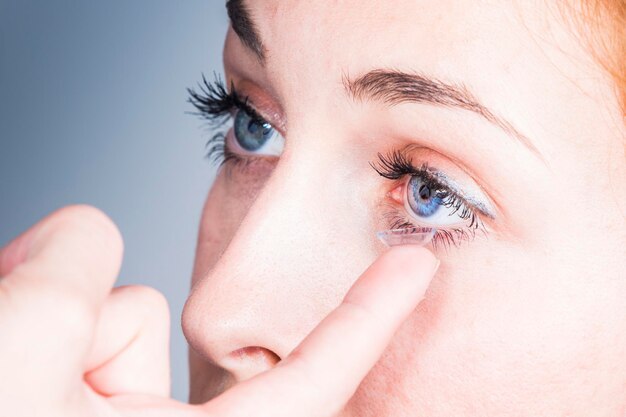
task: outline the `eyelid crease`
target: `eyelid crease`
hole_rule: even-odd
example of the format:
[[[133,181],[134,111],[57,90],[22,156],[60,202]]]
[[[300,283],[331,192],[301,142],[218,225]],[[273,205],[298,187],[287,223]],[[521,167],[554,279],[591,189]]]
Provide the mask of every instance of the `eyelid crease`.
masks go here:
[[[345,72],[342,81],[345,90],[351,98],[361,101],[368,99],[377,100],[392,106],[403,103],[428,103],[436,105],[461,108],[481,115],[484,119],[497,126],[525,147],[545,164],[547,164],[543,155],[529,138],[517,130],[513,124],[495,113],[479,102],[475,95],[463,84],[447,83],[433,77],[417,72],[405,72],[395,69],[380,69],[372,70],[352,80]]]
[[[258,122],[264,123],[268,123],[264,117],[259,113],[251,102],[248,95],[242,100],[240,99],[235,89],[234,85],[231,85],[231,90],[235,96],[234,103],[235,107],[248,113],[252,119]]]

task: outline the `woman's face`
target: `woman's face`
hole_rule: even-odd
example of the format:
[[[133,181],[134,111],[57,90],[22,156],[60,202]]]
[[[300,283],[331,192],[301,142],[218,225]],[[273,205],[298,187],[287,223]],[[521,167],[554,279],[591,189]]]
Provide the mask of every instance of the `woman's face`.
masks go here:
[[[368,1],[357,0],[329,1],[243,0],[229,3],[234,28],[227,35],[224,52],[226,84],[235,88],[244,109],[231,111],[237,120],[224,139],[227,157],[206,200],[199,234],[192,290],[183,315],[183,327],[191,346],[191,402],[205,401],[235,384],[267,369],[286,356],[339,302],[359,275],[386,249],[376,240],[375,231],[412,225],[437,227],[438,232],[430,246],[442,263],[423,301],[401,328],[346,407],[344,416],[616,416],[624,414],[626,374],[626,199],[623,126],[613,85],[584,47],[568,14],[549,2]]]

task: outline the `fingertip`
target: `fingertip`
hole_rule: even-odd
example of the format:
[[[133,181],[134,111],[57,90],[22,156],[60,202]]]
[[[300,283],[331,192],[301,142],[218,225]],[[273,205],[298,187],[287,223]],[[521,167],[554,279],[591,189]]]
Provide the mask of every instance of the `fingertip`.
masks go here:
[[[122,235],[118,227],[108,215],[98,208],[87,204],[77,204],[63,207],[57,210],[41,221],[47,229],[53,230],[64,229],[66,228],[91,237],[98,240],[102,246],[115,253],[122,255],[124,247]],[[42,237],[51,235],[41,230]]]
[[[392,247],[380,257],[379,262],[383,264],[386,269],[405,273],[408,271],[413,271],[420,276],[427,275],[430,277],[436,272],[440,264],[440,260],[427,248],[423,246],[413,245],[399,245]]]
[[[38,231],[33,239],[27,255],[27,259],[34,257],[45,251],[67,250],[71,248],[84,251],[85,259],[98,259],[94,264],[99,268],[104,268],[109,275],[117,276],[121,267],[124,249],[123,239],[120,231],[108,215],[96,207],[84,204],[77,204],[63,207],[55,211],[42,220]],[[61,256],[66,254],[53,254]]]
[[[422,300],[438,266],[438,260],[431,251],[426,248],[414,245],[403,245],[392,247],[378,258],[362,275],[350,289],[344,298],[344,302],[362,306],[366,309],[373,310],[379,310],[390,314],[404,317]],[[393,304],[394,308],[388,308]]]
[[[88,205],[74,205],[61,208],[49,214],[12,241],[0,253],[0,276],[18,285],[28,293],[51,291],[56,294],[61,287],[70,297],[77,298],[76,291],[88,297],[86,302],[96,305],[108,294],[121,268],[123,253],[123,243],[120,231],[110,218],[103,211]]]
[[[434,254],[431,250],[424,246],[408,244],[403,245],[392,246],[386,253],[386,255],[393,254],[390,256],[398,257],[414,259],[418,259],[425,263],[430,264],[435,264],[438,260]]]
[[[312,410],[308,415],[335,415],[354,394],[359,385],[380,357],[399,327],[413,311],[423,297],[439,261],[429,249],[413,245],[393,246],[382,254],[354,283],[339,306],[328,315],[289,355],[271,370],[232,388],[221,396],[221,402],[226,403],[234,398],[248,398],[247,392],[274,386],[292,401],[293,409],[284,408],[281,415],[294,415],[295,410],[302,409]],[[254,403],[251,398],[246,405]]]

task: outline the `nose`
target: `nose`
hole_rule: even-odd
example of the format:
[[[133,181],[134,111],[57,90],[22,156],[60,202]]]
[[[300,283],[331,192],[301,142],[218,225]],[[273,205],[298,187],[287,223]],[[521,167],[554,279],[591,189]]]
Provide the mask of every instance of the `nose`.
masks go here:
[[[358,192],[346,192],[346,183],[355,186],[349,174],[343,175],[323,161],[312,161],[310,152],[306,161],[282,159],[251,205],[222,255],[209,272],[196,279],[183,313],[183,329],[192,349],[204,360],[225,369],[237,383],[271,368],[287,356],[305,337],[341,300],[351,285],[373,260],[376,252],[374,243],[362,240],[362,231],[369,226],[366,211],[359,203],[363,200]]]

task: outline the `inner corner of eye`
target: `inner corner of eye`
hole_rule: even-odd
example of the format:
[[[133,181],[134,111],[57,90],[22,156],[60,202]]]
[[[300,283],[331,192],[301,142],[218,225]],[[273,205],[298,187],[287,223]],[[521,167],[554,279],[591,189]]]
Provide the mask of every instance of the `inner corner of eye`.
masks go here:
[[[398,185],[394,188],[388,193],[388,197],[394,201],[399,204],[402,204],[404,200],[403,196],[404,186],[403,184],[399,185]]]

